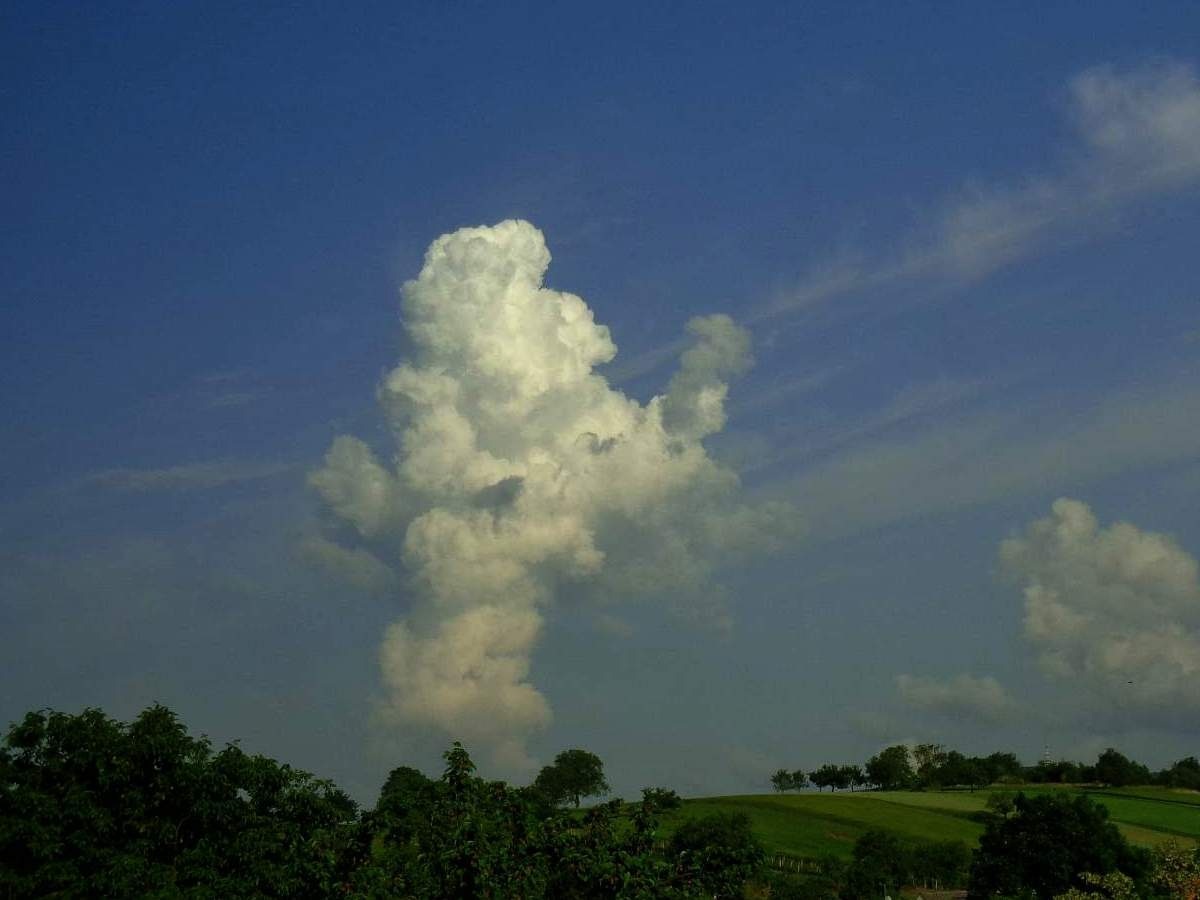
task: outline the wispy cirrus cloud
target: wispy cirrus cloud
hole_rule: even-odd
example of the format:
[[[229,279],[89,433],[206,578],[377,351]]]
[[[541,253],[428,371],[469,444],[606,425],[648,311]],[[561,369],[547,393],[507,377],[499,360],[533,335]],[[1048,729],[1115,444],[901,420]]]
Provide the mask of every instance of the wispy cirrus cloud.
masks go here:
[[[918,429],[903,429],[862,439],[832,458],[807,468],[786,489],[774,484],[773,493],[784,492],[797,502],[811,521],[824,523],[812,536],[834,536],[856,533],[911,518],[1088,482],[1127,471],[1161,465],[1185,464],[1200,458],[1200,386],[1190,380],[1130,388],[1099,400],[1067,402],[1059,398],[958,415]]]
[[[115,468],[99,471],[86,476],[79,482],[79,486],[131,492],[173,491],[210,489],[238,483],[262,480],[278,476],[296,469],[293,464],[274,461],[257,461],[224,459],[182,464],[158,468]]]
[[[211,409],[220,409],[240,407],[255,403],[268,397],[272,391],[272,386],[263,382],[255,373],[247,370],[215,371],[195,379],[190,389],[190,395],[199,405]]]
[[[763,310],[773,316],[806,307],[840,294],[866,290],[904,278],[931,276],[978,278],[1025,258],[1095,234],[1105,218],[1098,213],[1117,213],[1140,199],[1200,184],[1200,79],[1192,65],[1170,60],[1123,70],[1106,65],[1079,72],[1066,86],[1066,113],[1074,134],[1061,153],[1065,162],[1056,169],[1033,173],[1005,182],[967,184],[930,213],[929,223],[908,236],[906,249],[899,256],[846,268],[832,275],[827,270]]]
[[[1065,118],[1071,134],[1056,153],[1061,163],[1004,180],[965,183],[939,203],[933,203],[892,247],[874,254],[857,250],[821,264],[796,284],[747,311],[740,319],[748,327],[828,307],[835,299],[857,309],[856,300],[902,283],[941,280],[955,283],[979,279],[1022,260],[1092,238],[1109,228],[1116,217],[1140,201],[1200,186],[1200,77],[1190,63],[1165,59],[1126,69],[1100,65],[1075,74],[1063,88]],[[676,342],[648,349],[614,366],[609,375],[617,383],[648,373],[673,360],[683,345]]]

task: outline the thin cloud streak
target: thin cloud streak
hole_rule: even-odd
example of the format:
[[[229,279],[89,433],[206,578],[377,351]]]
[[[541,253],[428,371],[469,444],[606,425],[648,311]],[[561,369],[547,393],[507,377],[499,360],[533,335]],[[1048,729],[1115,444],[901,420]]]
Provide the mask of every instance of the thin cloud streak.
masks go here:
[[[787,496],[813,520],[824,524],[812,537],[846,536],[919,516],[1083,484],[1121,472],[1200,459],[1200,386],[1187,381],[1123,392],[1091,406],[1064,407],[1061,401],[969,415],[915,432],[874,440],[809,469],[786,485],[772,482],[771,494]]]
[[[890,254],[827,265],[741,317],[744,325],[753,326],[800,314],[811,314],[837,300],[847,301],[846,313],[862,305],[850,301],[905,282],[940,280],[955,283],[978,280],[1032,256],[1047,254],[1068,244],[1089,240],[1111,225],[1112,218],[1137,202],[1200,184],[1200,79],[1192,65],[1167,60],[1123,71],[1104,65],[1079,72],[1066,86],[1066,112],[1075,136],[1060,152],[1066,162],[1055,171],[1032,173],[1005,183],[964,185],[956,196],[928,212],[927,223],[914,229]],[[611,376],[618,383],[654,371],[679,354],[679,343],[646,350],[613,369]]]
[[[767,470],[788,462],[797,462],[822,456],[855,443],[935,413],[940,413],[976,398],[985,389],[981,382],[941,378],[930,381],[910,384],[901,389],[885,407],[850,424],[831,427],[789,441],[786,448],[764,453],[738,470],[744,474]],[[784,398],[783,392],[772,392],[763,397],[755,397],[746,407],[757,411]],[[732,410],[735,417],[745,410],[740,406]],[[991,390],[1011,382],[992,383]]]
[[[1067,87],[1067,113],[1076,135],[1063,154],[1070,161],[1056,172],[1030,175],[1010,183],[969,185],[934,213],[932,226],[909,237],[909,247],[899,258],[850,268],[832,275],[822,272],[785,297],[775,299],[750,318],[751,323],[803,310],[838,296],[867,291],[902,280],[937,276],[961,280],[979,279],[1029,256],[1050,252],[1064,243],[1092,237],[1105,218],[1098,213],[1118,213],[1138,200],[1200,184],[1200,82],[1193,66],[1167,61],[1125,71],[1106,66],[1089,69],[1072,78]]]
[[[278,462],[260,462],[236,460],[218,460],[184,464],[160,468],[114,468],[93,473],[80,480],[79,486],[118,491],[139,492],[197,490],[211,489],[238,483],[262,480],[278,476],[295,469],[294,464]]]

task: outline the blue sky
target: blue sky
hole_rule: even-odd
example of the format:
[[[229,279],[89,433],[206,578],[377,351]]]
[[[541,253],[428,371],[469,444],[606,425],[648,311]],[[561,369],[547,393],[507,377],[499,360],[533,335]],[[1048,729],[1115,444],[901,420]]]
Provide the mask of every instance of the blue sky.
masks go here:
[[[5,197],[0,320],[0,720],[34,707],[98,705],[123,717],[158,699],[218,741],[232,739],[334,778],[368,800],[389,768],[404,761],[436,770],[438,750],[465,728],[486,764],[507,775],[577,744],[601,753],[620,791],[659,781],[691,793],[762,789],[772,768],[862,759],[890,741],[937,740],[968,750],[1087,756],[1112,743],[1159,765],[1196,751],[1200,705],[1200,524],[1200,290],[1193,267],[1200,212],[1200,15],[1192,3],[963,7],[928,4],[503,6],[478,4],[240,5],[12,5],[0,21],[0,196]],[[412,701],[420,666],[380,671],[381,640],[398,621],[435,657],[450,614],[423,561],[400,551],[417,514],[459,509],[450,494],[426,493],[386,529],[364,534],[359,510],[310,485],[337,436],[353,436],[403,483],[407,419],[377,405],[378,388],[402,362],[425,375],[446,363],[405,326],[421,318],[399,289],[427,268],[430,328],[461,272],[431,268],[425,250],[441,235],[511,219],[532,222],[552,254],[544,285],[581,297],[618,350],[593,373],[645,410],[660,396],[700,473],[646,507],[580,513],[605,562],[563,574],[538,556],[529,601],[496,600],[506,627],[528,615],[536,633],[516,655],[522,707],[493,727],[469,704],[450,714]],[[700,391],[725,389],[720,427],[681,425]],[[533,245],[479,232],[498,264]],[[540,352],[536,333],[493,334],[513,354]],[[741,516],[759,523],[735,554],[722,536]],[[508,458],[526,480],[520,509],[533,515],[528,457]],[[676,537],[694,555],[664,570],[661,554]],[[347,559],[378,561],[377,578],[349,579]],[[604,488],[647,498],[633,472]],[[645,484],[676,484],[665,467]]]

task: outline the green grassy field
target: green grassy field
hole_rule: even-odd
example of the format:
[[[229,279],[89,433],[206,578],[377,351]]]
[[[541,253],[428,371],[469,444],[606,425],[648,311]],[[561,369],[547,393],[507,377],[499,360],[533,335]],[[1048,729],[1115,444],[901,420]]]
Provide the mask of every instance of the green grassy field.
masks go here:
[[[961,840],[974,847],[985,826],[976,817],[984,810],[990,789],[974,792],[867,792],[828,794],[783,794],[705,798],[685,801],[683,808],[663,821],[667,835],[682,821],[716,812],[748,814],[756,835],[769,853],[811,858],[829,854],[848,858],[858,837],[870,829],[885,829],[904,837],[922,840]],[[1023,789],[1027,794],[1066,791],[1083,793],[1108,807],[1111,819],[1132,843],[1152,847],[1172,838],[1185,845],[1200,844],[1200,794],[1153,788],[1097,790],[1083,788],[1038,786]]]

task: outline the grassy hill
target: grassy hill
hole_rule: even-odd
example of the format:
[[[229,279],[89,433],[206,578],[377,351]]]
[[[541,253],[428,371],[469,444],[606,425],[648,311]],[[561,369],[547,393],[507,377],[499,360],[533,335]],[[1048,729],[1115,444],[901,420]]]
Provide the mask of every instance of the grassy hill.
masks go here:
[[[977,791],[869,792],[826,794],[803,793],[702,798],[685,801],[683,807],[663,822],[668,833],[684,820],[714,813],[742,812],[750,817],[756,835],[769,853],[809,858],[830,854],[848,859],[858,837],[870,829],[884,829],[908,838],[923,840],[961,840],[974,847],[984,829],[981,819],[990,790]],[[1082,787],[1034,786],[1022,789],[1026,794],[1069,791],[1084,794],[1108,807],[1111,819],[1132,843],[1151,847],[1172,838],[1185,845],[1200,844],[1200,793],[1156,788],[1096,789]]]

